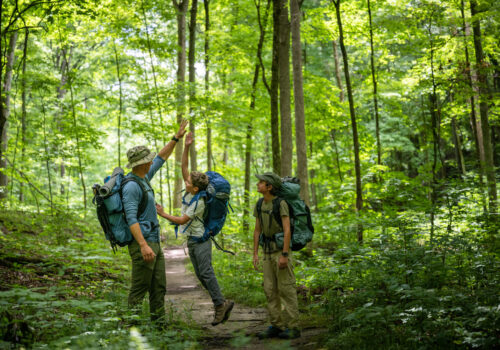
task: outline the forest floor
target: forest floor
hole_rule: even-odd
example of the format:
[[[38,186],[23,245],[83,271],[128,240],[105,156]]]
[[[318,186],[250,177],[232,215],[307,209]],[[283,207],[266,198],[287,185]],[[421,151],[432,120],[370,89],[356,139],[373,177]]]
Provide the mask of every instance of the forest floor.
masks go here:
[[[195,275],[186,268],[186,264],[190,263],[187,251],[182,247],[169,247],[164,250],[166,262],[167,286],[167,304],[186,317],[186,321],[196,323],[206,334],[201,341],[204,349],[282,349],[286,348],[305,349],[316,349],[321,348],[317,340],[326,330],[315,328],[306,328],[302,330],[302,337],[291,341],[275,339],[269,340],[259,340],[255,335],[267,327],[267,311],[262,308],[252,308],[236,303],[228,321],[215,327],[211,325],[214,310],[213,305],[208,294],[200,285]]]

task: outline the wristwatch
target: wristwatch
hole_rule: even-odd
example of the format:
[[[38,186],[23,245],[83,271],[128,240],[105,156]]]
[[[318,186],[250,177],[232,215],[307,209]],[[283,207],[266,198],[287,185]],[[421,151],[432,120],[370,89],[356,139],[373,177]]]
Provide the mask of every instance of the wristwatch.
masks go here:
[[[281,255],[285,257],[288,257],[289,255],[289,253],[287,252],[282,252]]]
[[[174,135],[171,140],[172,140],[176,142],[177,142],[180,140],[174,136],[176,135]]]

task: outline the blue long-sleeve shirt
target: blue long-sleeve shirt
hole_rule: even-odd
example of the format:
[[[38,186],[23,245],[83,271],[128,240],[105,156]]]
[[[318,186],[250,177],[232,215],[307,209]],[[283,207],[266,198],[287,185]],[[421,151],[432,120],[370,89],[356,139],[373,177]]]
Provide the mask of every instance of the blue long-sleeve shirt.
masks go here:
[[[122,192],[124,209],[128,225],[131,226],[137,223],[139,223],[144,239],[149,242],[159,242],[159,224],[155,205],[154,192],[146,180],[137,176],[130,172],[127,176],[131,176],[142,183],[147,190],[147,194],[148,198],[146,207],[143,213],[138,217],[138,210],[142,197],[142,190],[139,184],[132,181],[128,182],[123,188]],[[158,170],[165,162],[161,157],[156,156],[146,177],[150,181]]]

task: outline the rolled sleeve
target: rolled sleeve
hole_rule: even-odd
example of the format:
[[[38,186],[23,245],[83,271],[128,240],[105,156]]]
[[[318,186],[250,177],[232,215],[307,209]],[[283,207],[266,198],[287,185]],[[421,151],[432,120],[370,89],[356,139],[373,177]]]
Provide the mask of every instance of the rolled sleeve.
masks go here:
[[[138,217],[138,209],[142,194],[142,190],[138,184],[134,182],[128,182],[123,188],[122,192],[123,198],[123,202],[124,210],[128,225],[131,226],[139,222]]]

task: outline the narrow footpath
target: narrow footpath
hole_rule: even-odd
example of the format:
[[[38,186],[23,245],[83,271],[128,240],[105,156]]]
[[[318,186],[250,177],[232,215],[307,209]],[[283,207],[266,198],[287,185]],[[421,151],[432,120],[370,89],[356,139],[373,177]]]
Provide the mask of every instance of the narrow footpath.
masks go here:
[[[207,334],[202,341],[203,349],[250,349],[254,350],[261,349],[318,349],[318,344],[311,339],[310,335],[317,335],[318,332],[304,331],[301,338],[291,341],[275,339],[271,340],[260,340],[254,335],[267,328],[267,311],[263,308],[252,308],[236,303],[228,321],[213,327],[211,323],[213,316],[213,305],[208,294],[199,283],[195,275],[185,268],[190,259],[182,247],[169,247],[164,250],[166,262],[167,286],[167,308],[170,302],[174,309],[182,312],[188,322],[193,322],[200,326]]]

